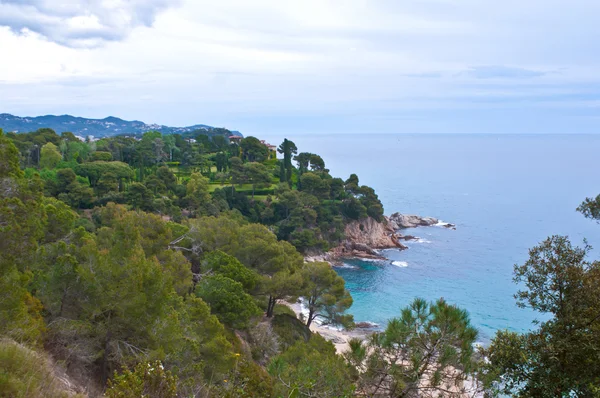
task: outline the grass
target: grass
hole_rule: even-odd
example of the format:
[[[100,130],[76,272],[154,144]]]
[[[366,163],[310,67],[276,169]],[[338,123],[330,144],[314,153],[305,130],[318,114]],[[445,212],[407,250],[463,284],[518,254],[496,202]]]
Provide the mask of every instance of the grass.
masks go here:
[[[11,340],[5,339],[0,339],[0,397],[29,398],[65,398],[84,397],[79,395],[75,395],[63,389],[63,383],[56,377],[51,363],[47,357]]]
[[[252,184],[235,184],[234,187],[237,192],[243,192],[251,194],[252,192]],[[222,188],[227,188],[231,189],[231,184],[227,183],[222,185],[220,182],[211,182],[209,185],[209,192],[213,192],[219,188],[224,189]],[[262,191],[272,189],[274,189],[276,185],[272,184],[265,187],[260,187],[260,189],[257,185],[256,191]]]

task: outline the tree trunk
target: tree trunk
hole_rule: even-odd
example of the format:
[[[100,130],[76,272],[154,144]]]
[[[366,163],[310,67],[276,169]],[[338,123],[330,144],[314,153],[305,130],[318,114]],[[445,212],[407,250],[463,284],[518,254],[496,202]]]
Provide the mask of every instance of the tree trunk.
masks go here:
[[[314,310],[311,308],[310,307],[308,317],[306,325],[307,327],[311,327],[310,326],[315,317]]]
[[[111,336],[111,333],[109,329],[105,338],[103,354],[101,366],[101,380],[102,386],[106,386],[109,374],[109,366],[108,362],[109,350],[109,344]]]
[[[269,301],[267,311],[267,317],[273,317],[274,308],[276,301],[276,299],[271,296],[269,296]]]

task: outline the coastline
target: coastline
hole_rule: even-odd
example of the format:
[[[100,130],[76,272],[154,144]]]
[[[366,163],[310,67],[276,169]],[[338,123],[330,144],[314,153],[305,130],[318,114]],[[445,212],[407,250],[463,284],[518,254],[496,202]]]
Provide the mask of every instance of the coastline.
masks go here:
[[[417,241],[421,238],[410,235],[404,235],[399,232],[408,228],[437,226],[456,230],[455,224],[447,223],[432,217],[424,217],[395,213],[390,216],[384,216],[384,221],[380,222],[370,218],[348,224],[345,231],[346,239],[338,246],[326,252],[308,253],[304,258],[304,262],[326,262],[332,267],[342,265],[344,259],[354,258],[364,260],[370,260],[391,261],[382,254],[381,250],[391,249],[404,250],[409,248],[399,241]],[[328,326],[323,326],[316,319],[310,326],[311,332],[317,333],[335,345],[337,353],[341,354],[349,350],[348,341],[353,338],[366,339],[377,330],[372,327],[358,327],[352,330],[338,329]],[[307,313],[300,302],[294,303],[284,303],[295,312],[297,318],[302,320]]]
[[[338,354],[342,354],[348,351],[350,347],[348,341],[354,338],[358,338],[365,341],[369,336],[375,332],[373,329],[366,329],[358,328],[351,330],[341,329],[337,329],[319,324],[317,321],[313,321],[310,327],[311,332],[317,333],[327,340],[332,342],[334,345]],[[302,304],[298,302],[292,303],[282,302],[295,312],[297,319],[301,319],[304,315]]]
[[[408,246],[401,242],[419,240],[417,236],[401,234],[402,229],[421,227],[437,226],[455,230],[457,225],[444,222],[432,217],[423,217],[415,215],[407,215],[395,213],[390,216],[385,216],[379,221],[370,217],[352,222],[346,225],[344,233],[345,237],[338,245],[325,252],[306,253],[305,262],[322,261],[335,265],[342,262],[344,258],[354,258],[370,260],[387,260],[379,251],[387,249],[407,250]]]

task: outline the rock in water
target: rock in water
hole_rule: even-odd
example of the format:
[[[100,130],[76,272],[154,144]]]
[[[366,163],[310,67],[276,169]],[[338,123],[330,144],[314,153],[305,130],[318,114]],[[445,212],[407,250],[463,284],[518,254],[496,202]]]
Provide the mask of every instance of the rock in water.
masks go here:
[[[440,221],[438,219],[431,217],[422,217],[415,215],[408,215],[397,213],[393,213],[388,219],[390,224],[393,228],[398,229],[413,228],[421,226],[431,226],[436,224]]]

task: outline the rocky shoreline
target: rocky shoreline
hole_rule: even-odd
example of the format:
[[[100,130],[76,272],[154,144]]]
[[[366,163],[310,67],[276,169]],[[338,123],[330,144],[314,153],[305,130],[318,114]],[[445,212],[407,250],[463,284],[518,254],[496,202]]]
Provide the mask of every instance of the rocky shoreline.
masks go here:
[[[419,238],[411,235],[402,235],[399,231],[403,229],[435,225],[452,229],[456,229],[455,224],[443,223],[432,217],[422,217],[415,215],[407,215],[395,213],[390,216],[385,216],[384,221],[380,222],[370,217],[365,219],[347,224],[345,230],[345,239],[336,247],[325,253],[318,253],[310,254],[305,257],[305,261],[323,261],[335,264],[340,262],[344,258],[356,258],[386,260],[379,251],[385,249],[395,249],[404,250],[409,248],[400,241],[415,240]]]

